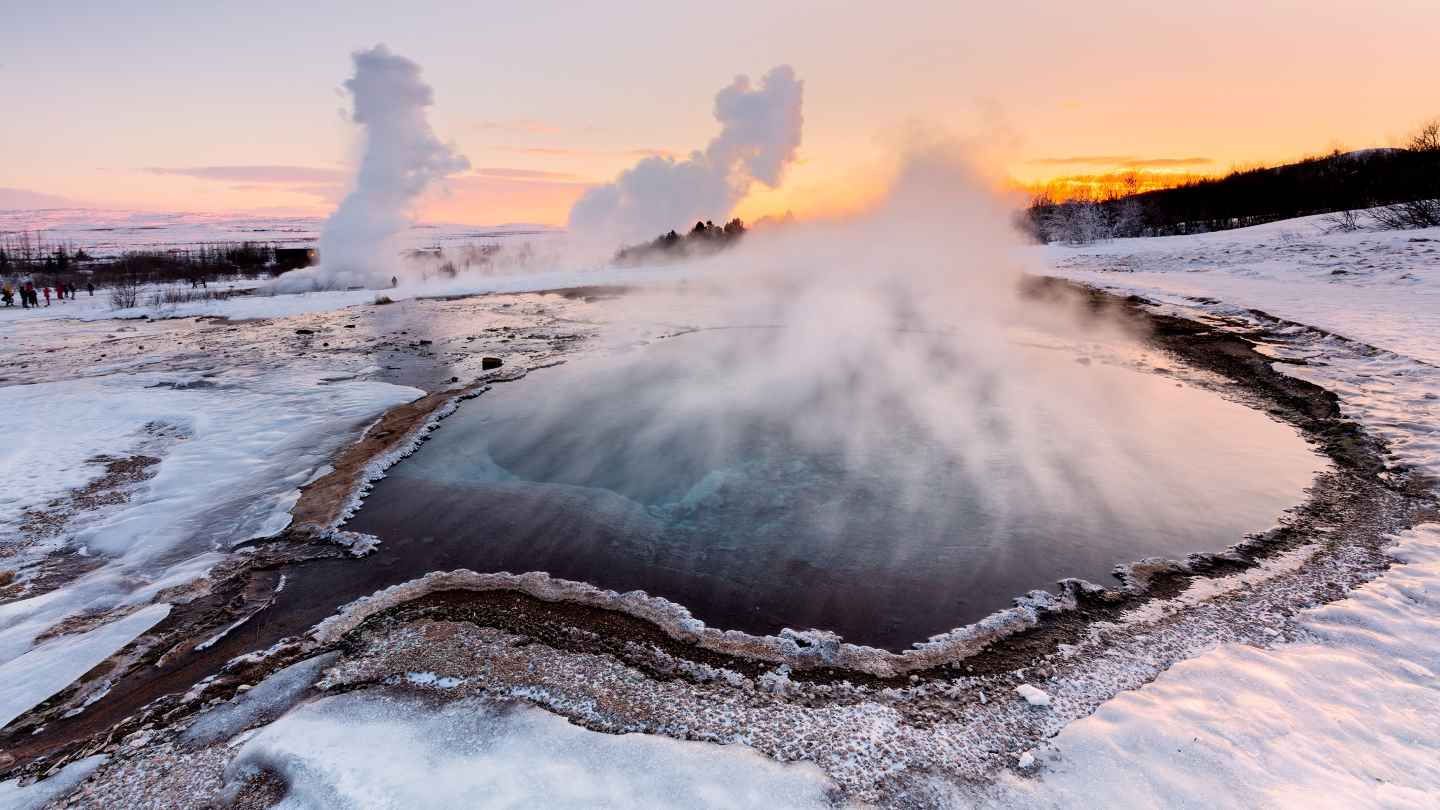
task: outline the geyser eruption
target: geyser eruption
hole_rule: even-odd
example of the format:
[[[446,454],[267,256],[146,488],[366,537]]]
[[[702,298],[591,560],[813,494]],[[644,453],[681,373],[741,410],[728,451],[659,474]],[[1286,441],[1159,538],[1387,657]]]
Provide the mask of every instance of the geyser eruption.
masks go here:
[[[362,127],[362,154],[352,189],[325,224],[319,240],[320,266],[282,277],[278,285],[283,290],[364,286],[388,286],[389,279],[400,271],[395,238],[410,225],[415,203],[428,188],[450,175],[469,169],[468,160],[435,136],[425,110],[434,103],[432,88],[422,80],[420,66],[380,45],[353,53],[355,74],[343,84],[353,101],[352,120]]]
[[[569,216],[569,228],[583,237],[630,241],[643,239],[697,220],[724,218],[745,195],[754,180],[773,187],[781,183],[786,167],[793,161],[801,139],[803,82],[797,79],[790,65],[771,69],[755,87],[743,74],[716,94],[714,114],[722,129],[703,151],[694,151],[684,161],[668,157],[647,157],[620,174],[614,182],[588,190],[574,205]]]

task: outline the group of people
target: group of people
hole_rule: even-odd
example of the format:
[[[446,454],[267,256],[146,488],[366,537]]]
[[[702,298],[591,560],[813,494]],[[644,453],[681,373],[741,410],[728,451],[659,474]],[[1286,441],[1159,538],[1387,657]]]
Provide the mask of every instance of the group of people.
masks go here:
[[[32,281],[26,281],[13,288],[8,281],[0,285],[0,302],[6,307],[14,307],[16,294],[19,294],[21,306],[27,308],[40,306],[40,299],[43,294],[44,306],[50,306],[52,298],[52,286],[44,285],[38,291]],[[62,281],[56,281],[53,290],[53,296],[61,302],[75,298],[78,291],[78,286]],[[87,282],[85,286],[90,296],[94,295],[94,283]]]

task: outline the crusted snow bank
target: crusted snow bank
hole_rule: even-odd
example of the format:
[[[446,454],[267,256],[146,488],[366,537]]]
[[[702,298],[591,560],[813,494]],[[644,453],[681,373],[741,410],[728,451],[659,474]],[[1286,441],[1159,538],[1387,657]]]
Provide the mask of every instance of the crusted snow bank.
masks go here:
[[[1304,612],[1300,624],[1314,640],[1265,650],[1233,644],[1175,666],[1147,686],[1112,699],[1090,717],[1068,725],[1039,759],[1047,772],[1039,780],[1005,776],[985,800],[993,806],[1072,807],[1077,794],[1098,806],[1312,807],[1428,807],[1440,793],[1440,741],[1435,719],[1440,711],[1440,524],[1426,524],[1402,535],[1393,555],[1403,563],[1339,602]]]
[[[981,621],[931,638],[901,653],[842,642],[834,633],[816,630],[800,631],[786,629],[778,636],[756,636],[738,631],[722,631],[708,627],[680,604],[639,591],[619,593],[585,583],[556,578],[540,571],[518,575],[507,573],[479,573],[463,570],[436,572],[356,600],[316,626],[310,633],[319,644],[332,644],[371,616],[400,604],[443,591],[516,591],[544,601],[574,603],[618,612],[650,622],[674,639],[716,652],[784,664],[795,668],[840,667],[885,678],[929,668],[961,658],[994,640],[1037,624],[1043,611],[1063,609],[1074,604],[1073,588],[1067,587],[1060,596],[1039,590],[1017,600],[1017,606],[994,614]]]
[[[482,699],[466,699],[437,708],[419,700],[375,692],[359,692],[326,698],[296,709],[250,737],[226,772],[233,790],[258,769],[272,770],[284,779],[289,791],[282,808],[495,807],[600,808],[660,808],[829,807],[833,784],[813,765],[782,765],[742,746],[721,746],[641,734],[610,735],[586,730],[542,710],[522,705],[508,706]]]

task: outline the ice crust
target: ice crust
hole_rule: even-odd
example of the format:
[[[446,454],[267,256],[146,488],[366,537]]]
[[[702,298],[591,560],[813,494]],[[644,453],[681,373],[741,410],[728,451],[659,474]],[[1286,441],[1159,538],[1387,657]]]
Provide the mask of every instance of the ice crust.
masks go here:
[[[547,712],[525,705],[508,706],[484,699],[468,699],[436,707],[415,699],[368,691],[324,698],[294,711],[250,737],[226,772],[233,785],[258,769],[268,769],[284,778],[289,791],[280,808],[383,808],[416,807],[678,808],[829,807],[833,784],[813,765],[782,765],[744,747],[680,741],[644,734],[607,735],[583,729]]]
[[[544,601],[565,601],[619,612],[651,622],[672,638],[716,652],[768,661],[797,668],[842,667],[884,678],[930,668],[959,658],[991,641],[1038,623],[1042,611],[1063,609],[1073,604],[1074,595],[1067,591],[1060,596],[1039,590],[1017,600],[1017,606],[998,612],[981,621],[931,638],[901,653],[841,642],[835,634],[817,630],[783,630],[779,636],[756,636],[738,631],[709,628],[678,603],[640,591],[618,593],[585,583],[555,578],[541,571],[518,575],[507,573],[479,573],[463,569],[450,572],[436,572],[356,600],[316,626],[310,633],[317,644],[333,644],[368,618],[393,606],[446,590],[490,591],[513,590]]]
[[[254,687],[242,693],[229,703],[223,704],[201,715],[185,732],[182,738],[190,746],[203,746],[229,739],[244,729],[263,721],[274,719],[297,702],[319,677],[323,670],[338,658],[339,653],[327,653],[300,661],[276,672]]]
[[[142,453],[159,459],[152,477],[132,487],[125,501],[76,515],[60,533],[20,548],[7,565],[34,563],[46,554],[66,548],[99,558],[99,566],[59,589],[0,605],[0,666],[13,677],[4,678],[3,723],[57,691],[162,619],[167,605],[144,606],[162,594],[199,579],[234,545],[284,529],[302,483],[363,425],[381,411],[420,396],[417,389],[380,383],[332,379],[332,369],[298,364],[284,369],[244,368],[206,374],[190,371],[133,373],[0,388],[0,409],[7,413],[13,440],[0,460],[0,477],[7,482],[0,499],[0,546],[21,543],[18,520],[23,510],[52,502],[99,474],[99,468],[85,461],[99,454],[120,458]],[[139,608],[139,612],[78,637],[62,636],[36,647],[36,638],[63,620]],[[68,646],[72,664],[56,663]]]
[[[0,665],[0,727],[5,726],[21,714],[55,694],[168,616],[171,608],[168,604],[152,605],[82,634],[63,636],[44,643],[24,654]]]
[[[56,773],[46,778],[23,786],[18,779],[0,782],[0,808],[7,810],[39,810],[51,802],[64,797],[93,774],[109,759],[108,755],[98,754],[71,762]]]

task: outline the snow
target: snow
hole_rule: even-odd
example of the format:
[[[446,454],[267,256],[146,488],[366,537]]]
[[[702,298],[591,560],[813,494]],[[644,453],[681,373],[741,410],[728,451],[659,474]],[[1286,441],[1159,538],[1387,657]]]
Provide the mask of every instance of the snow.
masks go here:
[[[992,807],[1072,807],[1078,794],[1097,806],[1431,808],[1440,792],[1440,583],[1440,524],[1426,523],[1398,535],[1391,553],[1396,565],[1343,599],[1297,615],[1298,640],[1267,649],[1231,643],[1175,665],[1144,687],[1115,697],[1090,716],[1067,725],[1036,757],[1037,778],[1005,773],[993,787],[952,786],[954,802]],[[1269,348],[1276,356],[1309,360],[1309,365],[1276,367],[1339,393],[1343,411],[1389,442],[1394,460],[1435,477],[1440,469],[1440,230],[1323,235],[1317,217],[1240,230],[1186,237],[1122,240],[1081,248],[1047,248],[1059,275],[1160,301],[1181,314],[1223,316],[1261,325],[1249,308],[1326,331],[1279,325],[1287,342]]]
[[[0,806],[8,810],[38,810],[50,802],[64,797],[108,761],[109,755],[98,754],[71,762],[52,776],[22,787],[18,779],[0,782]]]
[[[1030,684],[1021,684],[1015,688],[1015,692],[1026,701],[1029,705],[1039,707],[1048,707],[1050,704],[1050,697],[1045,691]]]
[[[1082,791],[1096,806],[1430,808],[1440,790],[1440,683],[1433,673],[1440,670],[1440,526],[1432,524],[1405,534],[1394,552],[1404,563],[1343,601],[1306,612],[1302,620],[1314,640],[1267,650],[1233,644],[1175,666],[1147,686],[1114,698],[1090,717],[1065,727],[1041,761],[1046,773],[1039,779],[1004,778],[990,806],[1068,808]]]
[[[319,217],[229,213],[143,211],[120,209],[67,208],[59,209],[0,209],[0,236],[22,233],[48,245],[62,244],[83,249],[97,258],[134,250],[173,250],[222,243],[255,242],[285,246],[311,246],[317,241],[325,218]],[[401,236],[399,247],[404,250],[547,235],[559,232],[549,226],[523,223],[483,226],[458,224],[428,223],[414,225]]]
[[[429,671],[409,672],[405,674],[406,681],[411,685],[432,687],[440,689],[452,689],[464,683],[465,679],[448,676],[441,676]]]
[[[1185,236],[1121,239],[1080,247],[1047,246],[1044,253],[1055,268],[1045,272],[1108,288],[1121,289],[1159,300],[1181,302],[1194,297],[1214,298],[1234,307],[1262,310],[1277,317],[1316,327],[1434,365],[1440,364],[1440,228],[1400,231],[1325,233],[1323,217],[1307,217],[1248,228]]]
[[[100,557],[101,565],[60,589],[0,605],[0,668],[24,684],[0,686],[14,693],[2,706],[17,713],[54,692],[150,627],[135,617],[157,617],[158,606],[101,629],[107,652],[77,669],[51,664],[48,651],[73,640],[59,639],[32,650],[36,637],[66,618],[148,603],[165,590],[200,578],[233,545],[284,529],[302,484],[362,427],[385,409],[420,397],[418,389],[366,381],[329,381],[332,369],[298,364],[282,369],[241,368],[211,372],[133,373],[0,388],[0,410],[7,418],[7,451],[0,459],[0,546],[13,550],[6,566],[18,566],[22,575],[47,553],[75,548]],[[118,458],[141,455],[159,458],[152,477],[131,487],[127,500],[76,513],[56,534],[27,544],[20,527],[24,510],[45,507],[103,472],[87,461],[100,454]]]
[[[255,687],[243,692],[230,702],[220,705],[199,717],[186,731],[183,738],[186,743],[198,747],[229,739],[245,729],[262,721],[276,718],[296,703],[320,676],[324,669],[338,658],[339,653],[327,653],[295,663],[272,674]]]
[[[107,290],[99,289],[93,299],[82,292],[77,299],[40,308],[0,307],[0,326],[45,320],[103,321],[107,319],[221,317],[236,320],[280,318],[338,310],[353,306],[374,304],[380,295],[397,302],[416,298],[490,294],[510,294],[575,288],[596,285],[636,285],[672,279],[680,272],[674,267],[660,265],[635,268],[594,267],[542,272],[473,273],[446,280],[434,279],[423,282],[403,282],[398,288],[329,290],[295,293],[272,294],[263,280],[212,285],[216,290],[231,286],[255,289],[252,294],[238,295],[220,300],[205,300],[157,306],[142,304],[133,308],[115,309],[110,304]],[[175,285],[148,285],[140,289],[139,301],[145,301],[154,293]],[[694,276],[696,268],[687,268],[684,273]]]
[[[438,708],[418,700],[369,691],[324,698],[293,711],[248,739],[227,772],[227,781],[237,785],[257,767],[278,772],[290,789],[280,808],[524,807],[569,808],[675,808],[830,807],[831,782],[813,765],[782,765],[744,747],[680,741],[644,734],[611,735],[585,730],[543,710],[524,705],[508,706],[485,699],[463,699]]]
[[[60,637],[36,647],[25,654],[0,664],[0,727],[62,690],[76,679],[164,619],[170,613],[170,604],[156,604],[82,634]]]

